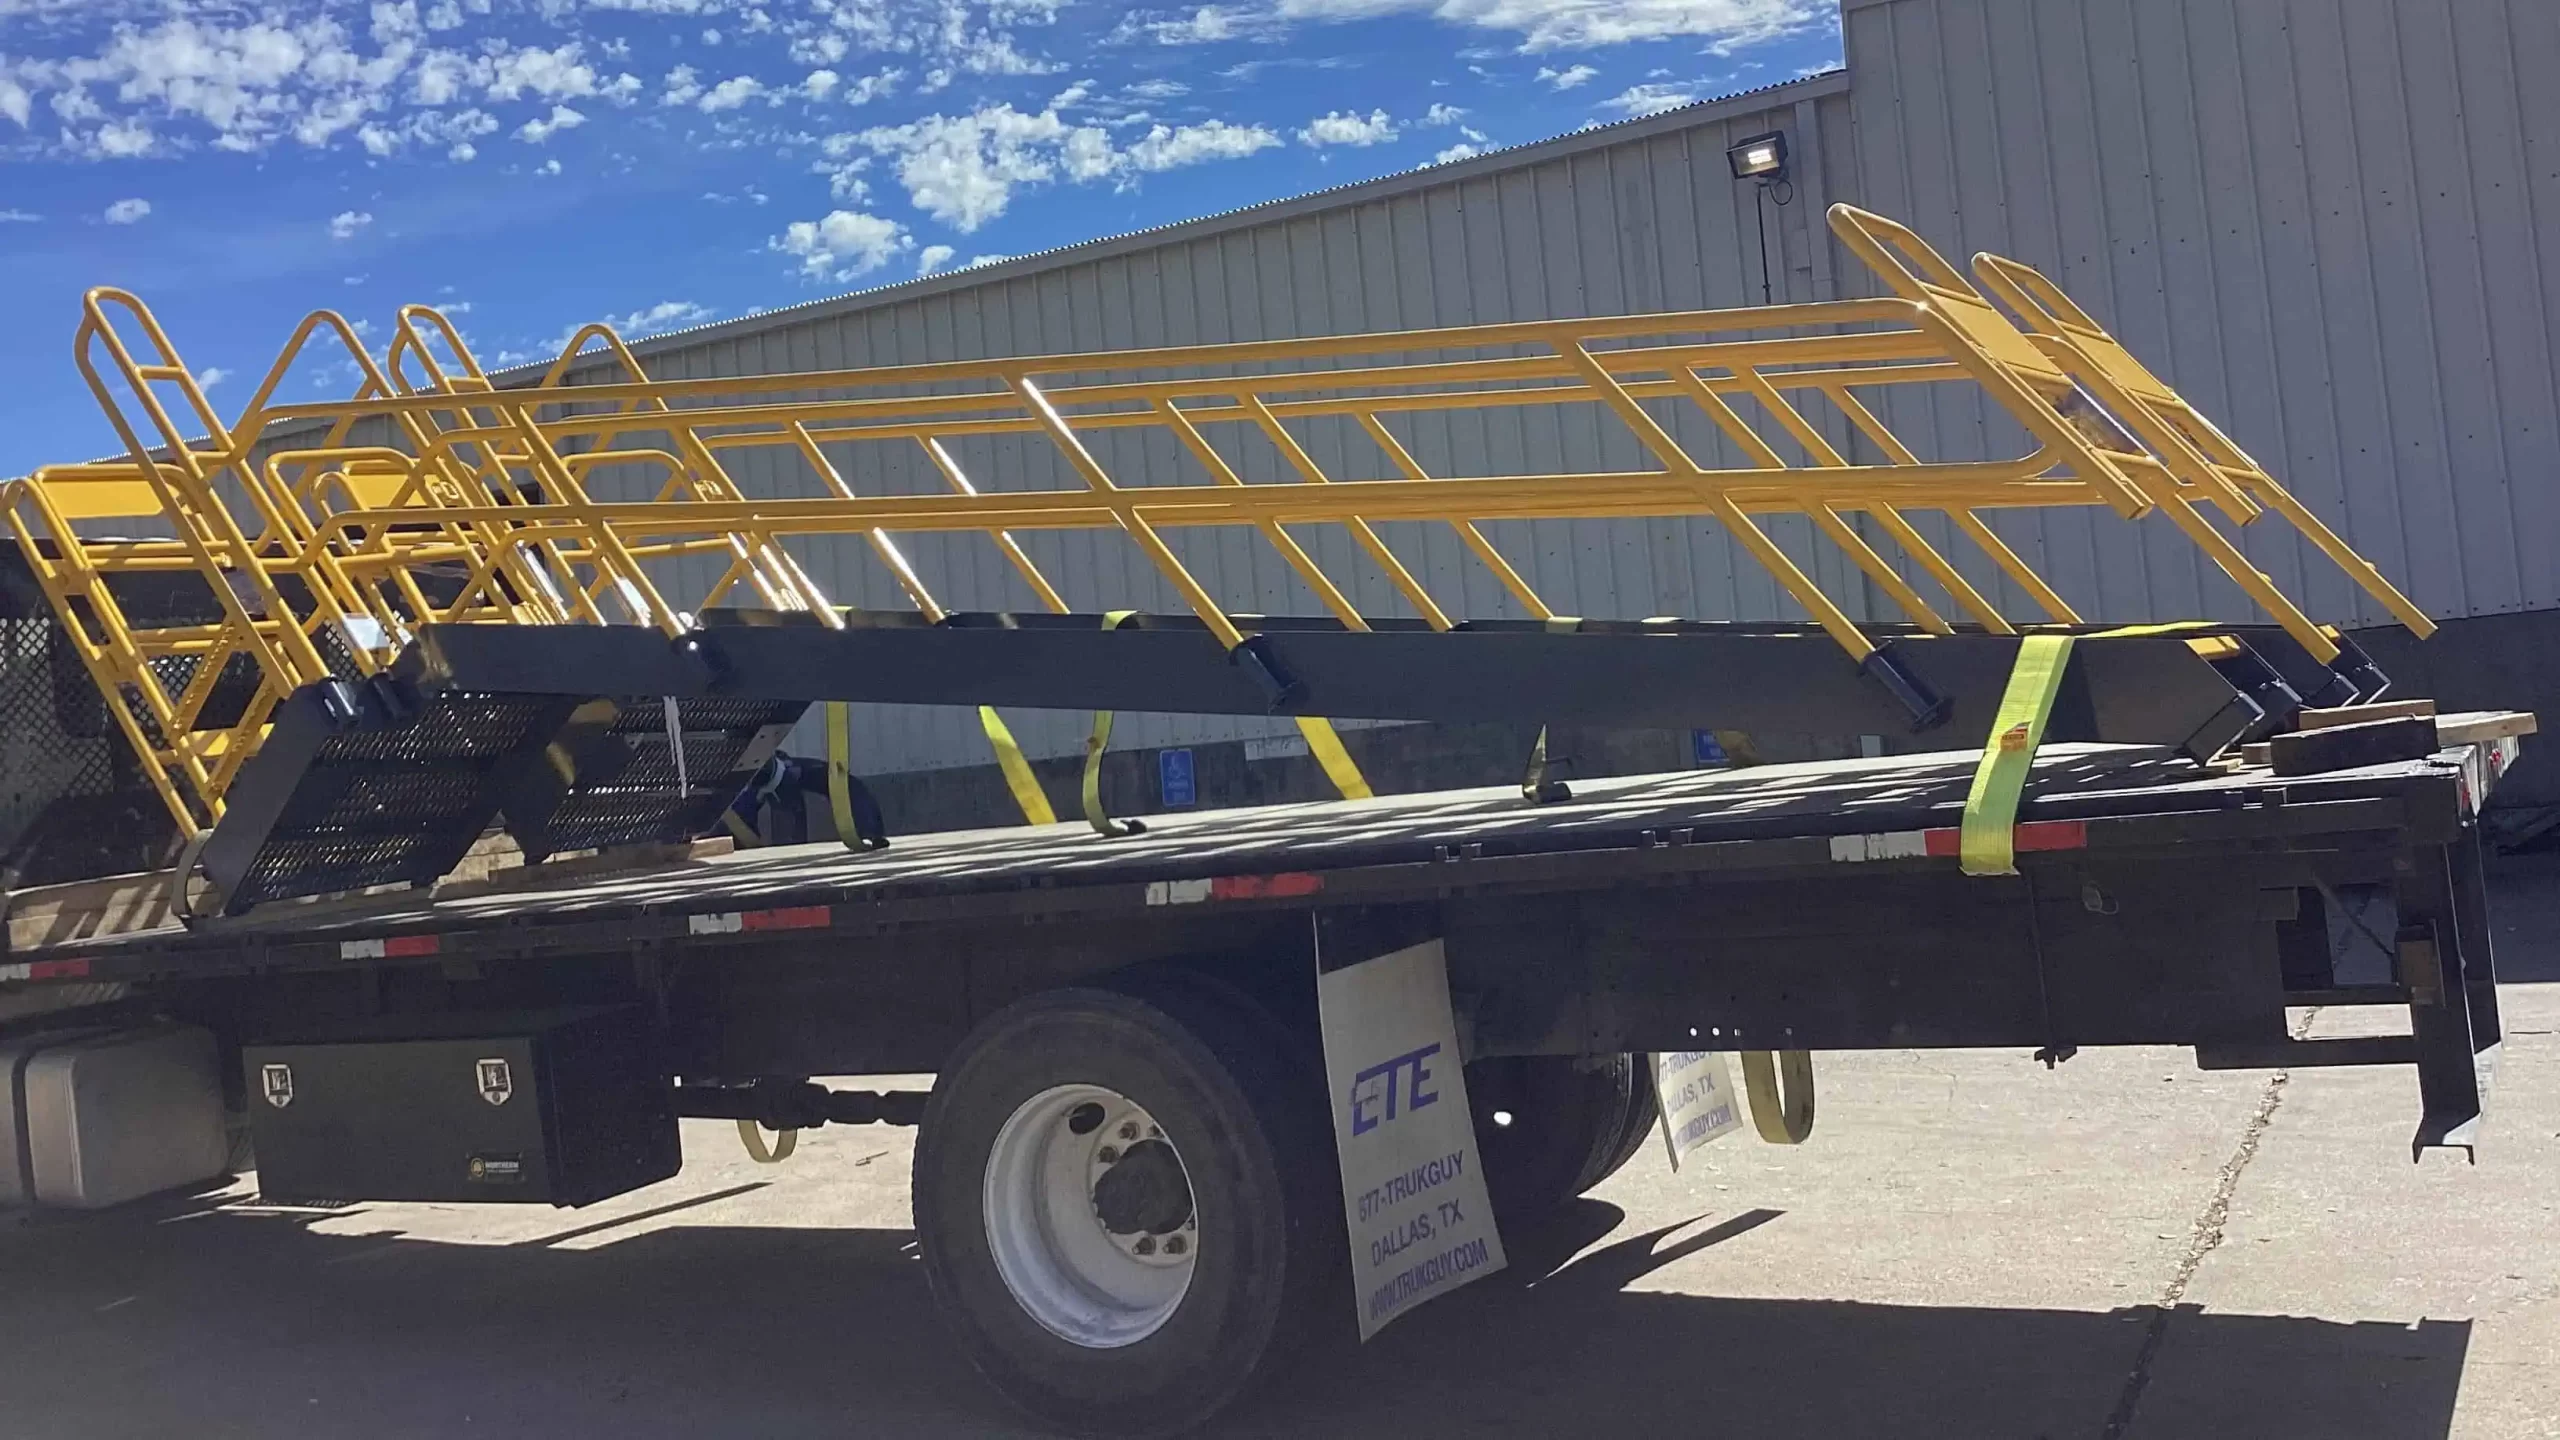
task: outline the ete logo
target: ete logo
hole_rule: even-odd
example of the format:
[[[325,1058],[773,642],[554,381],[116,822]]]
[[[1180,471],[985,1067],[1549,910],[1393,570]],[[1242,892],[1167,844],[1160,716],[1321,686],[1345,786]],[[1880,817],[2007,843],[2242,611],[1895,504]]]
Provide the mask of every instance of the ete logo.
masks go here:
[[[504,1058],[485,1058],[476,1061],[476,1076],[480,1095],[491,1107],[504,1106],[512,1096],[512,1078],[509,1063]]]
[[[1356,1072],[1351,1087],[1351,1133],[1361,1135],[1399,1117],[1399,1090],[1404,1098],[1401,1110],[1408,1113],[1437,1103],[1442,1093],[1435,1088],[1427,1089],[1435,1073],[1427,1061],[1443,1049],[1438,1041]]]
[[[294,1079],[288,1064],[270,1063],[261,1066],[260,1080],[263,1097],[272,1107],[281,1109],[290,1105],[294,1098]]]

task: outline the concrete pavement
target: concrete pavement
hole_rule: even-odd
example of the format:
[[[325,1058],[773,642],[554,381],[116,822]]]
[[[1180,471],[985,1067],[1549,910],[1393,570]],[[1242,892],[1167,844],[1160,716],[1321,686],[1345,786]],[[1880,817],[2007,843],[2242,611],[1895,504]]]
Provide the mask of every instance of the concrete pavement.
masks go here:
[[[1798,1150],[1732,1136],[1678,1177],[1651,1150],[1546,1234],[1513,1239],[1514,1270],[1416,1313],[1366,1347],[1332,1344],[1275,1378],[1216,1428],[1233,1436],[1565,1435],[1940,1436],[2123,1440],[2229,1436],[2412,1440],[2560,1435],[2560,965],[2560,862],[2504,863],[2498,914],[2510,1032],[2480,1163],[2407,1160],[2418,1097],[2405,1071],[2201,1074],[2182,1051],[2089,1051],[2051,1074],[2009,1052],[1897,1052],[1823,1057],[1818,1133]],[[581,1212],[373,1205],[326,1213],[259,1207],[247,1187],[94,1217],[0,1220],[0,1433],[17,1440],[233,1435],[265,1437],[930,1437],[1023,1434],[975,1381],[933,1322],[907,1224],[905,1131],[814,1131],[787,1166],[752,1166],[724,1124],[693,1123],[680,1180]],[[2346,1033],[2381,1016],[2328,1011],[2314,1033]]]

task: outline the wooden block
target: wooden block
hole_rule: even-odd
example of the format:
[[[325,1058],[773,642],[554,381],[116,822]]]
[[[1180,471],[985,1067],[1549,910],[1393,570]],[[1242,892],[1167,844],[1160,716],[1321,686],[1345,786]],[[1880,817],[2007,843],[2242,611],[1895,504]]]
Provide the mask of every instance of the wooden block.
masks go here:
[[[2407,717],[2336,726],[2276,736],[2269,741],[2269,763],[2276,776],[2302,776],[2369,765],[2427,758],[2442,748],[2434,717]]]
[[[2433,699],[2412,699],[2323,709],[2307,709],[2298,713],[2295,724],[2297,730],[2303,731],[2378,720],[2435,716],[2439,712]]]
[[[436,898],[456,898],[533,889],[547,884],[572,882],[673,867],[732,853],[737,846],[733,837],[722,835],[676,844],[642,844],[616,847],[555,860],[492,871],[481,877],[448,879],[436,886]]]
[[[2496,711],[2492,712],[2467,712],[2439,718],[2437,724],[2440,743],[2444,745],[2474,744],[2501,738],[2518,737],[2538,733],[2538,718],[2530,712]]]
[[[16,891],[7,896],[7,949],[15,953],[40,946],[136,932],[171,923],[166,906],[169,871],[153,871],[106,877]]]

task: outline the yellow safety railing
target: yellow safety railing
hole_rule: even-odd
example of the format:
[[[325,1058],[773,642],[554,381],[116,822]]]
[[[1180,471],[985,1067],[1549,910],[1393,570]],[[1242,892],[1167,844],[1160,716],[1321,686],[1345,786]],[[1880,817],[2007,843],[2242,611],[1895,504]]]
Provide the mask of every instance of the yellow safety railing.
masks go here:
[[[654,379],[612,331],[590,326],[532,383],[496,385],[441,314],[409,306],[380,366],[335,315],[313,316],[233,425],[214,417],[145,308],[121,291],[92,293],[79,360],[133,456],[125,465],[48,470],[4,495],[22,545],[69,557],[46,582],[57,606],[76,606],[118,567],[194,565],[224,602],[223,622],[151,640],[110,625],[86,640],[102,684],[138,685],[136,656],[163,642],[255,657],[271,698],[330,671],[314,640],[332,636],[341,669],[377,669],[421,622],[640,623],[681,634],[707,606],[745,604],[840,617],[783,542],[796,536],[859,536],[928,620],[945,613],[897,542],[919,532],[984,534],[1049,610],[1071,605],[1023,547],[1028,531],[1100,530],[1125,536],[1223,644],[1241,645],[1254,627],[1167,543],[1174,530],[1235,526],[1259,534],[1328,614],[1355,631],[1372,623],[1292,527],[1339,526],[1414,616],[1442,630],[1460,621],[1381,533],[1389,521],[1444,523],[1529,616],[1556,614],[1481,528],[1487,521],[1711,516],[1853,660],[1874,654],[1878,641],[1762,524],[1771,515],[1799,515],[1922,635],[2081,622],[2081,615],[1984,518],[2000,508],[2103,508],[2130,519],[2158,510],[2308,651],[2327,661],[2338,643],[2251,563],[2220,527],[2279,515],[2419,634],[2429,620],[2267,473],[2033,269],[1984,255],[1969,276],[1893,221],[1840,205],[1831,227],[1891,293],[1869,300],[702,379]],[[1545,474],[1426,467],[1416,417],[1564,409],[1618,427],[1645,457],[1644,468]],[[1932,456],[1894,421],[1952,385],[1988,398],[2025,434],[2020,454]],[[111,482],[125,507],[155,496],[176,538],[107,548],[76,541],[62,495]],[[361,384],[346,400],[277,404],[274,388],[309,336],[325,330],[357,355]],[[206,811],[255,735],[179,740],[173,766]],[[1131,435],[1156,435],[1197,474],[1178,483],[1127,484],[1103,458]],[[858,482],[881,447],[905,447],[940,477],[941,494],[867,494]],[[1043,489],[1013,468],[972,475],[961,458],[1045,447],[1066,481]],[[707,586],[670,596],[672,560],[708,555],[722,567]],[[1913,522],[1938,513],[1979,558],[1961,566]],[[142,705],[167,741],[192,715],[183,695]],[[204,435],[190,438],[151,391],[179,383]],[[150,424],[133,424],[92,360],[102,351]],[[142,326],[152,358],[138,362],[107,320],[112,309]],[[782,480],[751,493],[733,478],[749,454]],[[2037,612],[2014,616],[1992,597],[2002,579]],[[1375,479],[1317,459],[1366,452]],[[1247,481],[1252,450],[1281,478]],[[1094,595],[1085,609],[1124,609],[1129,596]]]

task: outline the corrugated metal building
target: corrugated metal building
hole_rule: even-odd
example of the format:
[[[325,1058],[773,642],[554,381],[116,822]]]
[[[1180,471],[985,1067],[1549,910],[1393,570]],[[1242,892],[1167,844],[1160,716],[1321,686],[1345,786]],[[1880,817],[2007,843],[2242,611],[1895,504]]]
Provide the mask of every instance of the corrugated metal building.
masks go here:
[[[655,374],[693,377],[1759,303],[1764,225],[1773,298],[1793,302],[1877,292],[1821,225],[1825,206],[1844,199],[1903,220],[1950,256],[1992,249],[2044,268],[2439,617],[2487,616],[2560,607],[2560,504],[2549,457],[2560,423],[2551,336],[2560,317],[2560,87],[2531,80],[2560,73],[2560,5],[2522,0],[1843,0],[1846,68],[1766,90],[1308,197],[662,337],[641,348]],[[1703,520],[1494,526],[1501,545],[1560,610],[1595,616],[1777,617],[1789,613],[1768,578]],[[2096,516],[2051,512],[2000,521],[2011,542],[2090,614],[2107,618],[2249,614],[2237,591],[2178,538]],[[1417,433],[1418,458],[1486,474],[1646,466],[1616,426],[1553,417]],[[1117,535],[1025,537],[1076,607],[1180,608],[1153,570]],[[861,762],[876,773],[986,764],[976,727],[941,713],[882,711],[861,726]],[[940,597],[957,608],[1028,608],[1032,598],[982,537],[918,538],[909,551]],[[1304,612],[1315,608],[1260,540],[1239,534],[1185,548],[1234,609]],[[2257,562],[2324,619],[2376,622],[2383,615],[2271,525],[2248,540]],[[1507,601],[1442,526],[1389,534],[1454,612],[1503,614]],[[1793,201],[1766,212],[1727,169],[1727,146],[1769,128],[1790,135]],[[853,540],[803,551],[841,603],[903,606],[891,578]],[[1069,483],[1043,446],[963,457],[1000,488]],[[1269,732],[1252,722],[1159,718],[1121,732],[1135,746],[1210,742]],[[1941,454],[1985,453],[1998,440],[1979,411],[1945,403],[1924,421]],[[1401,603],[1340,535],[1308,537],[1329,572],[1357,576],[1362,607],[1397,614]],[[940,487],[920,457],[868,460],[856,483],[892,494]],[[1019,717],[1016,729],[1035,756],[1074,753],[1083,716]],[[1176,456],[1129,443],[1102,456],[1125,484],[1173,478]],[[1780,523],[1774,531],[1840,595],[1860,590],[1835,557]],[[2471,650],[2555,645],[2539,625],[2471,643]],[[1339,473],[1387,474],[1381,456],[1319,453]],[[1278,473],[1269,451],[1238,453],[1249,480]],[[1711,450],[1723,442],[1700,425],[1681,437]],[[750,491],[785,481],[748,469]]]

